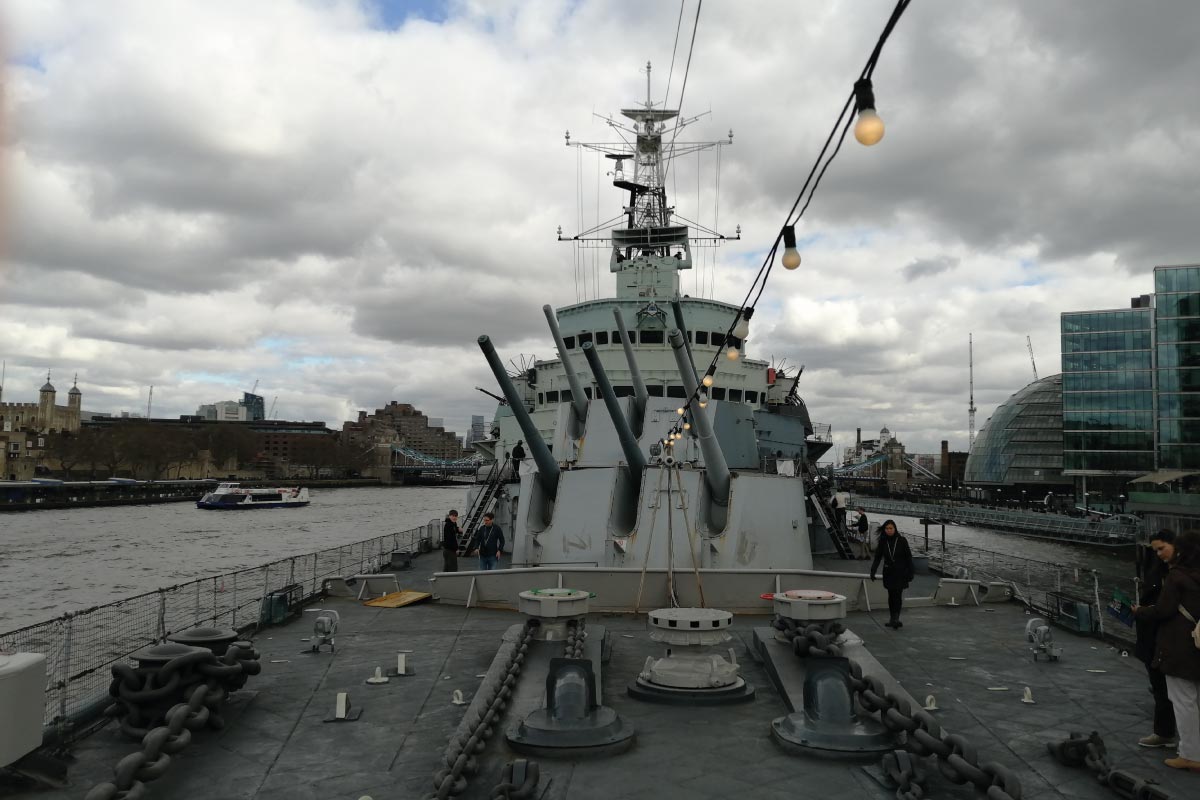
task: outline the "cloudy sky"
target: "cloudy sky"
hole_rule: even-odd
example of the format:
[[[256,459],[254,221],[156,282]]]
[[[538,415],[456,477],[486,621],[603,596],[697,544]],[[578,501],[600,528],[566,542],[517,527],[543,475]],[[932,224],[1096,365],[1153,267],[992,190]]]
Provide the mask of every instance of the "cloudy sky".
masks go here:
[[[32,401],[49,368],[61,392],[76,372],[89,411],[145,410],[147,387],[154,384],[154,416],[173,416],[258,386],[280,418],[340,421],[394,399],[413,403],[462,431],[470,415],[494,408],[473,386],[493,387],[474,338],[488,332],[506,357],[552,355],[539,307],[612,292],[612,277],[577,260],[554,232],[618,214],[619,191],[597,183],[598,160],[563,146],[564,129],[579,141],[611,139],[593,112],[607,114],[645,97],[645,62],[653,61],[653,95],[677,103],[697,0],[684,0],[677,65],[670,69],[681,5],[672,0],[413,2],[374,0],[142,1],[6,0],[0,11],[5,53],[0,355],[7,363],[4,400]],[[832,423],[839,445],[886,425],[916,452],[967,447],[967,333],[974,333],[978,422],[1033,377],[1025,337],[1032,337],[1040,376],[1059,371],[1058,312],[1123,306],[1150,287],[1153,265],[1200,261],[1196,230],[1200,129],[1194,82],[1200,71],[1200,4],[1188,2],[917,0],[902,19],[875,73],[876,96],[887,136],[870,150],[848,140],[799,229],[804,262],[795,273],[775,272],[756,318],[748,354],[807,366],[800,386],[815,420]],[[687,130],[697,140],[736,136],[722,154],[718,203],[713,154],[678,162],[670,186],[681,215],[744,235],[683,280],[689,293],[739,301],[892,8],[892,1],[750,3],[708,0],[701,9],[683,107],[684,115],[713,112]]]

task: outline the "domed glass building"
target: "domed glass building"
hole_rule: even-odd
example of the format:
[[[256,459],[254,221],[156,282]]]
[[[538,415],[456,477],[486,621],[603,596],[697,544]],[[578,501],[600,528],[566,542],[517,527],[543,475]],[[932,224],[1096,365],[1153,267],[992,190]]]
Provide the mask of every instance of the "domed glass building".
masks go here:
[[[1053,375],[1031,383],[1016,393],[995,410],[976,437],[965,466],[964,483],[968,486],[1010,486],[1035,490],[1071,487],[1073,482],[1062,475],[1063,461],[1062,375]]]

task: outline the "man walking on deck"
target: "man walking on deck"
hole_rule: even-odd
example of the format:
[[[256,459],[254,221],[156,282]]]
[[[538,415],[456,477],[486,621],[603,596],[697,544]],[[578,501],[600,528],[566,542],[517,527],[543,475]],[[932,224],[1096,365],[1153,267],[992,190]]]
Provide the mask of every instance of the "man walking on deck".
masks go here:
[[[857,508],[858,516],[856,524],[858,535],[858,543],[861,549],[861,553],[860,558],[865,559],[870,557],[871,553],[871,545],[869,533],[869,522],[866,514],[864,508]]]
[[[457,524],[458,514],[457,510],[450,510],[444,522],[442,544],[444,564],[442,572],[456,572],[458,568],[458,554],[459,544],[458,537],[462,532]]]
[[[475,537],[478,544],[479,568],[483,570],[496,570],[500,554],[503,550],[505,542],[502,530],[498,525],[494,524],[494,515],[490,512],[484,514],[482,524],[476,532]]]
[[[511,457],[512,461],[512,474],[515,479],[519,480],[519,472],[522,460],[525,458],[526,454],[521,440],[518,441],[512,451]]]

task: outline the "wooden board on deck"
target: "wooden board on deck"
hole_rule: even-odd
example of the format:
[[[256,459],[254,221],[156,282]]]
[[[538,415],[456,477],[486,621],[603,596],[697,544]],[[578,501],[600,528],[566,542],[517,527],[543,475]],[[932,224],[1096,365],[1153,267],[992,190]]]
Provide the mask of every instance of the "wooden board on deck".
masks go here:
[[[431,593],[409,590],[405,590],[398,592],[390,593],[381,597],[363,602],[365,606],[388,608],[398,608],[426,600],[432,597]]]

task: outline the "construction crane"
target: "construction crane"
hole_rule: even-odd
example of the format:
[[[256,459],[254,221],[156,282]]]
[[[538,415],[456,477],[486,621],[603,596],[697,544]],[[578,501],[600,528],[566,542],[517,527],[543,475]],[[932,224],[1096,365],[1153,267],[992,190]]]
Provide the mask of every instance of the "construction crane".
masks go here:
[[[1035,382],[1038,380],[1038,376],[1034,354],[1030,336],[1027,334],[1027,345],[1031,361],[1033,372]]]
[[[250,393],[251,395],[255,395],[259,384],[261,379],[256,379]]]
[[[275,415],[276,405],[278,396],[274,396],[272,402],[270,409],[267,415],[267,419],[274,419]]]
[[[969,404],[968,408],[969,420],[969,451],[973,446],[975,435],[975,428],[976,408],[973,395],[973,334],[969,333]]]
[[[148,394],[147,409],[146,415],[147,419],[151,419],[151,414],[153,398],[153,385],[150,385]]]

